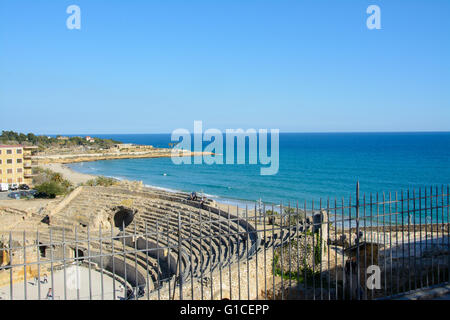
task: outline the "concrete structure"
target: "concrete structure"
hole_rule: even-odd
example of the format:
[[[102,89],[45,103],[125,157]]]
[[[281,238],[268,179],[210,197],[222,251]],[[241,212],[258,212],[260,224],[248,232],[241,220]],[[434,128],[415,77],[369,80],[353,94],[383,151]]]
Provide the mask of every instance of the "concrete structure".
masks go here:
[[[394,300],[450,300],[450,284],[418,290],[414,292],[399,296],[394,298]]]
[[[32,152],[38,147],[17,145],[0,145],[0,183],[7,183],[8,185],[15,184],[31,184],[33,175],[32,170],[33,165],[35,165],[32,160]]]
[[[115,144],[114,147],[115,148],[119,150],[133,148],[135,147],[135,145],[130,143],[125,143],[123,144]]]

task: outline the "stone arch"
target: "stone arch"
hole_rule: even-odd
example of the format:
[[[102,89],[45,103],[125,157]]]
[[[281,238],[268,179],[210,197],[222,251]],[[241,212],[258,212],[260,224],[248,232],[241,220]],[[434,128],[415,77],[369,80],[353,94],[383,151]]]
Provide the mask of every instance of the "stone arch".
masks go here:
[[[83,261],[84,259],[85,254],[83,250],[79,248],[78,249],[74,248],[73,249],[74,257],[78,259],[80,260],[78,261]]]
[[[134,217],[137,212],[136,210],[122,206],[118,206],[113,209],[114,213],[113,215],[114,225],[115,227],[119,228],[120,231],[123,231],[123,227],[126,227],[132,223],[134,219]]]

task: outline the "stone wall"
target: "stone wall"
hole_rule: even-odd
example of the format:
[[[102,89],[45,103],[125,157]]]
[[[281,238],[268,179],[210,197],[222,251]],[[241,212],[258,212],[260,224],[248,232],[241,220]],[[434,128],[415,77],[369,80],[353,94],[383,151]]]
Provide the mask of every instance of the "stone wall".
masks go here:
[[[2,269],[0,271],[0,286],[10,285],[11,279],[11,265],[13,266],[12,271],[12,283],[23,282],[25,276],[26,274],[27,279],[33,279],[38,273],[38,268],[37,264],[32,264],[25,267],[23,266],[18,266],[14,267],[14,265],[20,265],[20,264],[36,262],[39,254],[38,250],[34,243],[28,242],[26,244],[25,251],[23,247],[24,244],[16,241],[12,241],[11,251],[9,244],[0,243],[1,257],[2,258],[1,265]],[[16,247],[22,247],[17,249]]]
[[[55,206],[54,208],[50,209],[49,216],[55,215],[65,207],[82,192],[83,188],[81,185],[80,187],[78,187],[74,190],[66,197]]]
[[[265,299],[265,287],[269,292],[273,286],[272,263],[272,250],[267,250],[264,260],[264,251],[260,251],[247,262],[243,260],[239,263],[234,263],[230,266],[223,266],[221,273],[219,269],[212,272],[212,275],[208,272],[204,274],[203,283],[203,299],[207,300],[211,299],[215,300],[226,299],[241,299],[246,300]],[[187,299],[202,300],[202,290],[201,279],[193,279],[193,287],[190,278],[183,286],[183,299]],[[175,278],[174,277],[170,283],[166,283],[160,291],[160,299],[165,300],[175,298],[173,299],[180,299],[179,293],[181,287],[177,286],[173,291]],[[150,295],[150,299],[158,299],[158,293],[153,291]],[[168,288],[169,284],[171,287],[171,292],[172,296],[169,296]],[[146,294],[143,299],[147,298]],[[192,296],[192,290],[194,295]]]

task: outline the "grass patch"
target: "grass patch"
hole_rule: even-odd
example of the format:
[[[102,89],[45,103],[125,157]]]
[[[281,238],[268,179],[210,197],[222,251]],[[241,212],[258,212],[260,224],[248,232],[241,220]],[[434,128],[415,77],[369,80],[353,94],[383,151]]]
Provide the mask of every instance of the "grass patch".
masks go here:
[[[116,185],[120,182],[116,179],[102,176],[100,176],[93,179],[89,180],[84,184],[82,185],[91,186],[102,186],[107,187],[115,185]]]

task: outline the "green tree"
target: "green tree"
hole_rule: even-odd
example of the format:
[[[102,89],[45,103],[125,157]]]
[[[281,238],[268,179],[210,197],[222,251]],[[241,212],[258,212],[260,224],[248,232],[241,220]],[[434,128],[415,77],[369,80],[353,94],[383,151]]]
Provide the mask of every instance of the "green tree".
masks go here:
[[[36,190],[39,192],[42,192],[47,194],[53,197],[54,196],[61,195],[65,193],[66,191],[66,189],[61,185],[53,181],[49,181],[51,182],[46,182],[40,185],[36,186]]]

